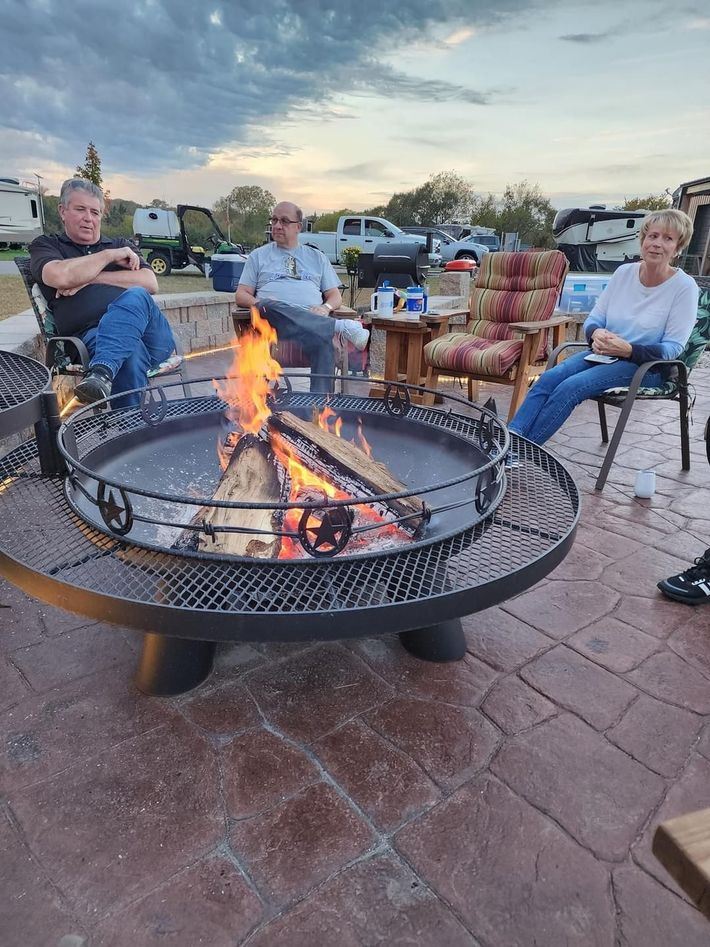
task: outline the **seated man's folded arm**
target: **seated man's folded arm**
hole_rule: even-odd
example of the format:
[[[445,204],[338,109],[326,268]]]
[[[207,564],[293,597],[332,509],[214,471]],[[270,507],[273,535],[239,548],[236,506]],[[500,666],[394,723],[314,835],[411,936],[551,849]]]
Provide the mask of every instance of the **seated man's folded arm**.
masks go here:
[[[98,278],[109,265],[114,264],[121,268],[116,272],[128,275],[129,280],[114,284],[123,286],[146,285],[144,277],[136,278],[143,261],[134,250],[127,246],[116,248],[111,248],[83,256],[65,259],[57,255],[57,251],[41,245],[38,239],[30,248],[32,274],[46,285],[60,291],[75,289],[95,281],[110,282],[112,281]]]
[[[156,276],[148,265],[137,270],[103,270],[88,282],[105,284],[128,288],[136,286],[144,288],[153,296],[158,290],[158,284]]]

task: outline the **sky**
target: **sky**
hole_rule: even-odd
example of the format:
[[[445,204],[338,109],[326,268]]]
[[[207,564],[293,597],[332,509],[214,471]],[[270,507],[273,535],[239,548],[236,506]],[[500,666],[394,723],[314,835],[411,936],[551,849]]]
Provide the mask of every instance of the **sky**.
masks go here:
[[[340,0],[83,0],[1,0],[0,7],[0,177],[32,178],[38,172],[50,194],[83,162],[89,139],[99,150],[105,184],[113,196],[149,203],[154,198],[209,206],[236,186],[254,184],[300,204],[307,214],[347,207],[357,211],[387,201],[393,192],[412,189],[438,171],[456,171],[479,193],[500,195],[507,184],[536,183],[556,207],[618,204],[628,197],[657,194],[710,173],[710,8],[706,1],[675,4],[653,0]]]

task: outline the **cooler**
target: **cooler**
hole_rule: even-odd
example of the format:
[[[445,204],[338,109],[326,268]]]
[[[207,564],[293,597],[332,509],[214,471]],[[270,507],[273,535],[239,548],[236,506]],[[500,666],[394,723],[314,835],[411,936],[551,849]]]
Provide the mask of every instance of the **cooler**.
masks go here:
[[[241,254],[228,253],[222,254],[216,253],[211,256],[210,271],[214,291],[234,293],[238,284],[247,258]]]
[[[608,273],[601,274],[573,273],[566,277],[558,309],[563,312],[590,312],[602,291],[607,286],[612,274]]]

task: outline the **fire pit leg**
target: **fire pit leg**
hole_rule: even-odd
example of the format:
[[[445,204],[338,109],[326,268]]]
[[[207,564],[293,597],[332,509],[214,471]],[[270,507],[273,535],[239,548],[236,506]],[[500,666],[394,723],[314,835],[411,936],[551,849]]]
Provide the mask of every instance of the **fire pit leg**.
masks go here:
[[[139,690],[146,694],[156,696],[170,696],[188,691],[202,683],[212,671],[216,647],[215,642],[177,638],[153,633],[145,633],[143,645],[135,682]]]
[[[410,653],[419,659],[435,662],[448,662],[462,659],[466,652],[466,644],[461,621],[457,619],[452,619],[435,625],[400,633],[399,637],[402,645]]]

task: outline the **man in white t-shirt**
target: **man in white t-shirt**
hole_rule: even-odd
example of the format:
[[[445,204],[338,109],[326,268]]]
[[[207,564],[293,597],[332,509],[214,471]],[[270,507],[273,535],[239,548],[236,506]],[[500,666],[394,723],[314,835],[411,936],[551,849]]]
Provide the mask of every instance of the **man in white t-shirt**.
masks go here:
[[[236,293],[236,304],[242,307],[257,306],[262,314],[276,330],[279,339],[298,341],[311,360],[312,376],[333,375],[335,366],[335,345],[349,341],[361,352],[366,346],[370,334],[358,321],[334,319],[329,316],[343,304],[339,288],[340,282],[328,259],[319,250],[298,244],[298,234],[302,228],[303,214],[298,206],[290,202],[281,202],[274,209],[271,220],[273,242],[256,249],[248,257]],[[332,391],[332,379],[311,377],[311,391]]]

